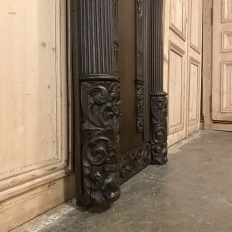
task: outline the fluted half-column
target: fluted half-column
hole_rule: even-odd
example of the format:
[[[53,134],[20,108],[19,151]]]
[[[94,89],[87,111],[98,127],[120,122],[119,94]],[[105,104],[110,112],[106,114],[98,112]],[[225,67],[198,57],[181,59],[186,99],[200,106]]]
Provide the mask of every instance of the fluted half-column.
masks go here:
[[[97,205],[107,205],[117,200],[120,196],[119,184],[117,180],[119,173],[119,134],[121,110],[120,90],[118,72],[118,1],[116,0],[80,0],[81,20],[80,62],[81,64],[80,76],[82,123],[81,121],[82,139],[83,197],[84,206]]]
[[[163,8],[163,0],[151,0],[151,16],[152,20],[151,25],[152,36],[151,41],[151,53],[152,51],[151,60],[151,115],[151,145],[152,151],[151,164],[156,164],[163,165],[168,161],[167,156],[167,106],[168,108],[167,99],[167,94],[163,92],[163,28],[162,24]]]

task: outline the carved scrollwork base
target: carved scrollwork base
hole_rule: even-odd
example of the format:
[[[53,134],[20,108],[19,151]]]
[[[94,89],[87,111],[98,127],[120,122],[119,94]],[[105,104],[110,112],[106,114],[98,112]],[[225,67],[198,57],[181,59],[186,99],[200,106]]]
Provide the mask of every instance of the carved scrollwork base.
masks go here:
[[[149,165],[151,161],[151,148],[150,144],[143,144],[143,145],[138,148],[137,148],[132,151],[125,154],[125,158],[121,159],[120,166],[120,183],[122,183],[134,176],[136,174],[143,169]]]
[[[120,165],[118,157],[120,120],[121,112],[121,104],[119,88],[119,83],[115,81],[89,81],[81,83],[81,97],[82,119],[82,123],[81,127],[83,135],[82,159],[83,167],[83,175],[84,197],[85,205],[88,206],[95,205],[102,206],[107,205],[117,200],[120,196],[120,192],[118,178]]]
[[[142,133],[144,130],[144,85],[142,84],[137,84],[136,87],[137,104],[137,131],[138,133]]]
[[[161,165],[166,164],[168,160],[167,155],[167,109],[168,105],[167,100],[167,94],[162,92],[158,92],[151,95],[151,164],[156,164]]]

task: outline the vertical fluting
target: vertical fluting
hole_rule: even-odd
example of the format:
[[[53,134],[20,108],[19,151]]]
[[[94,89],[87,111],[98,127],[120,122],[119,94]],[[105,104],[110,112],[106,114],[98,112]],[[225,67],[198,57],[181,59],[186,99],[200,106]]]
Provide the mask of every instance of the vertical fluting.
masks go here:
[[[111,22],[114,21],[114,2],[109,0],[81,0],[81,64],[81,75],[96,74],[114,74],[113,61],[113,48],[115,37],[114,39],[113,32]]]
[[[163,0],[152,0],[151,3],[152,15],[151,13],[152,17],[151,23],[152,29],[151,28],[152,33],[151,52],[152,50],[151,65],[151,91],[152,93],[157,92],[162,92],[163,90],[163,30],[162,25],[163,5]]]

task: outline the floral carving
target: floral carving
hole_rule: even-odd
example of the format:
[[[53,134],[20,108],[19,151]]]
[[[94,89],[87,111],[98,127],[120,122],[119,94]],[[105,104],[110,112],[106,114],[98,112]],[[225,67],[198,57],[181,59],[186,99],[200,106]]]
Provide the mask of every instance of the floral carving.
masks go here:
[[[125,155],[125,159],[124,157],[121,161],[120,168],[120,172],[121,182],[123,182],[131,177],[140,171],[144,168],[149,164],[150,164],[151,158],[151,151],[150,144],[145,144],[140,147]]]
[[[162,165],[166,163],[167,163],[168,159],[167,158],[167,94],[165,93],[155,93],[151,98],[151,146],[152,152],[151,163],[153,164],[157,164]]]
[[[142,85],[138,84],[136,85],[137,91],[136,90],[137,100],[137,131],[139,132],[143,132],[144,128],[144,86]]]
[[[112,81],[101,81],[97,82],[81,82],[81,92],[82,98],[81,102],[82,110],[82,118],[83,122],[81,126],[83,134],[83,142],[82,155],[84,188],[84,192],[86,205],[106,205],[111,203],[120,197],[120,192],[119,185],[117,178],[119,175],[119,169],[120,165],[118,159],[119,136],[121,109],[121,105],[119,87],[119,83]]]

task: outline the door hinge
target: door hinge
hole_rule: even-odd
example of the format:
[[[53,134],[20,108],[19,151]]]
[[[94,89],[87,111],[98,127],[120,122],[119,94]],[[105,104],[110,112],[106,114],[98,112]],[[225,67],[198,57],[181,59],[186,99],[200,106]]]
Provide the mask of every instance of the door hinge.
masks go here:
[[[211,7],[211,25],[213,25],[213,7]]]

